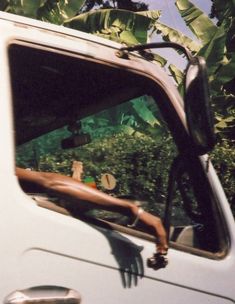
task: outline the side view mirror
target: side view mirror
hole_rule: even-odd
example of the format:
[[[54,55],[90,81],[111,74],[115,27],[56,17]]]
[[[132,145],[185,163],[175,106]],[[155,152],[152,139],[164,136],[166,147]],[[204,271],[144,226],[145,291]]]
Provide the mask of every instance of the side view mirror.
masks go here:
[[[195,149],[196,153],[200,155],[208,152],[214,147],[215,143],[214,127],[213,118],[210,102],[209,88],[207,72],[206,64],[204,58],[200,57],[195,57],[190,61],[186,70],[185,81],[185,97],[184,97],[186,117],[190,135],[192,142],[193,148]]]
[[[210,103],[209,85],[208,80],[206,64],[205,60],[201,57],[194,57],[188,49],[178,43],[168,42],[156,42],[146,44],[131,46],[133,47],[123,47],[118,51],[116,55],[121,58],[128,59],[128,52],[135,51],[143,52],[143,51],[154,48],[173,48],[185,55],[189,62],[186,70],[185,79],[185,96],[184,98],[187,123],[192,147],[195,153],[201,155],[206,153],[213,149],[215,142],[214,128],[212,111]],[[148,56],[149,59],[151,56]]]

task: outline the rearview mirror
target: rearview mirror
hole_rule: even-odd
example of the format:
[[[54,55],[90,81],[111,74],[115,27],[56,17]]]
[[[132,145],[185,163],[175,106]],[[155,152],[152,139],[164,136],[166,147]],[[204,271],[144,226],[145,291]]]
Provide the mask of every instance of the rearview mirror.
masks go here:
[[[61,141],[61,145],[62,149],[69,149],[79,147],[87,144],[91,142],[91,138],[89,134],[76,134],[71,136],[67,138],[66,138]]]
[[[79,147],[87,144],[91,142],[91,138],[90,134],[81,132],[82,126],[81,121],[73,121],[73,122],[69,124],[67,128],[70,133],[71,131],[72,135],[66,138],[65,138],[61,141],[61,145],[62,149],[67,149]]]
[[[215,142],[214,128],[213,117],[210,102],[209,86],[208,81],[207,71],[206,64],[204,58],[200,57],[194,57],[192,61],[189,62],[186,72],[185,79],[185,107],[186,117],[190,135],[192,142],[193,147],[197,154],[201,155],[206,153],[213,149]]]

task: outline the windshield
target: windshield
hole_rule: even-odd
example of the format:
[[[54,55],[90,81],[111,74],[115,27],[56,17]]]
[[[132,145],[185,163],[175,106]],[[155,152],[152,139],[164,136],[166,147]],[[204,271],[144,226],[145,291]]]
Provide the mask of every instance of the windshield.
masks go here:
[[[169,131],[167,129],[154,100],[151,96],[143,95],[116,106],[83,118],[76,125],[66,126],[48,133],[25,144],[17,147],[17,165],[36,170],[62,173],[79,179],[84,182],[112,195],[120,197],[128,197],[137,200],[148,201],[148,208],[156,214],[163,212],[165,204],[169,171],[172,161],[176,155],[176,148]],[[90,142],[79,147],[72,147],[68,144],[73,145],[73,137],[88,138]],[[62,149],[63,145],[67,149]]]

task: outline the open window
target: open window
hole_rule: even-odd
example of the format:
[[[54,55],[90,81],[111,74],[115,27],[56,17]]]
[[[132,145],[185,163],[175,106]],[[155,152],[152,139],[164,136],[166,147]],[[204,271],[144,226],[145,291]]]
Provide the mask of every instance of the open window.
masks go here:
[[[13,105],[15,121],[16,161],[17,166],[29,169],[60,173],[71,176],[87,184],[111,195],[128,198],[150,212],[164,219],[167,200],[169,199],[169,178],[172,171],[172,165],[187,143],[187,135],[165,92],[145,76],[138,75],[116,66],[105,65],[94,60],[81,58],[76,55],[18,42],[9,45],[9,57],[13,95]],[[215,253],[220,252],[223,246],[220,241],[220,236],[216,225],[217,221],[210,192],[206,186],[206,180],[197,158],[185,158],[181,165],[180,173],[174,181],[174,190],[171,190],[173,206],[172,218],[170,230],[170,240],[181,249],[190,248],[190,250]],[[133,229],[128,228],[129,219],[117,214],[100,210],[88,210],[81,201],[79,206],[83,207],[83,219],[93,218],[114,223],[116,229],[123,229],[127,233],[132,233]],[[44,201],[49,208],[53,203],[59,206],[56,210],[67,210],[72,215],[81,218],[81,209],[57,197],[52,197],[47,193],[32,193],[31,189],[23,189],[39,204]],[[136,226],[138,236],[153,239],[145,227]]]

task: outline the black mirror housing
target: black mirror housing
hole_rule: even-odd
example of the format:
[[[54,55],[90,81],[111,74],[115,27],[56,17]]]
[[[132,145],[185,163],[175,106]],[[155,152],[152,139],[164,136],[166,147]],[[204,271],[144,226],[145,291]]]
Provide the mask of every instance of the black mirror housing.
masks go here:
[[[185,78],[185,95],[184,99],[185,105],[185,110],[191,145],[192,150],[198,155],[202,155],[212,150],[215,144],[215,140],[213,116],[210,101],[209,86],[206,63],[203,57],[194,57],[188,49],[178,43],[168,42],[156,42],[154,43],[136,45],[131,47],[123,47],[117,52],[117,56],[123,58],[128,59],[128,52],[135,51],[143,52],[145,50],[156,48],[172,48],[183,53],[189,61],[189,63],[186,69]]]
[[[213,115],[210,102],[210,97],[206,63],[203,57],[194,57],[189,63],[186,70],[185,81],[185,98],[184,98],[187,123],[191,140],[192,145],[197,154],[201,155],[206,153],[213,149],[215,144],[214,123]]]
[[[91,136],[88,134],[76,134],[71,136],[67,138],[66,138],[61,141],[61,145],[62,149],[69,149],[79,147],[87,144],[91,142]]]

